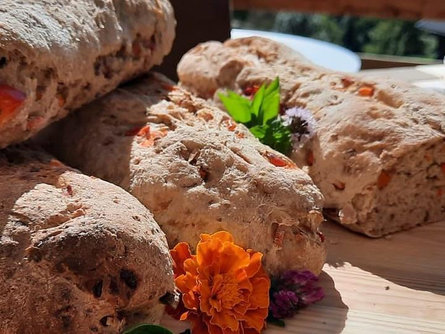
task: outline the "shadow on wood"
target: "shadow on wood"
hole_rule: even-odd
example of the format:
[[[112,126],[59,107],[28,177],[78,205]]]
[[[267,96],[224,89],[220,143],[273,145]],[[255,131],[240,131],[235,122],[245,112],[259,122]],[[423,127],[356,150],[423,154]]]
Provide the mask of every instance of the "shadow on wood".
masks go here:
[[[328,264],[335,267],[341,267],[346,263],[402,286],[421,291],[428,291],[438,295],[445,295],[445,283],[443,246],[445,242],[445,222],[437,223],[415,228],[411,230],[398,233],[379,239],[372,239],[349,231],[329,221],[324,228],[328,243]]]
[[[322,286],[325,293],[325,298],[320,302],[312,305],[300,311],[294,318],[285,320],[286,324],[285,330],[274,326],[269,327],[265,334],[300,333],[323,334],[335,334],[342,333],[346,322],[348,311],[348,306],[343,303],[342,298],[339,291],[335,287],[334,279],[324,270],[319,276],[320,282],[320,286]]]

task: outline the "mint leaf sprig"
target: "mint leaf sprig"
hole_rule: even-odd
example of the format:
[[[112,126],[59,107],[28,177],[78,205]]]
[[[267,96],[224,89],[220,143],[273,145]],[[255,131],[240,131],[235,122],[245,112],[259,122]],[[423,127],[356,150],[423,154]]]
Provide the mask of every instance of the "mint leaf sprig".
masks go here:
[[[292,148],[292,133],[290,127],[284,124],[279,116],[280,102],[280,87],[279,78],[277,78],[268,85],[262,84],[251,100],[247,98],[229,90],[227,94],[219,93],[219,97],[228,112],[235,121],[243,124],[248,127],[251,133],[263,143],[284,154],[288,154]]]

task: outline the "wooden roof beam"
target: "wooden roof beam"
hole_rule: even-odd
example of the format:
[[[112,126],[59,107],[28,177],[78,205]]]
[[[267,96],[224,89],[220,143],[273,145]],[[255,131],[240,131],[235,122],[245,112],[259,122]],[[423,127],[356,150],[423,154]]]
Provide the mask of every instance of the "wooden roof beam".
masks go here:
[[[445,0],[348,0],[232,0],[232,5],[234,9],[259,9],[276,11],[281,10],[301,12],[324,13],[335,15],[376,16],[374,17],[396,18],[416,20],[425,18],[430,19],[445,19]]]

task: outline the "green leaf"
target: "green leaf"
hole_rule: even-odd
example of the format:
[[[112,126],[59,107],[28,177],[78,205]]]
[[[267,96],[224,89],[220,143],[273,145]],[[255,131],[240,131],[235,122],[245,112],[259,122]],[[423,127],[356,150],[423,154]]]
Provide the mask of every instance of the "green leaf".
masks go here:
[[[279,80],[277,77],[265,90],[263,102],[262,106],[263,112],[263,119],[261,123],[266,124],[277,118],[279,112],[280,106],[280,89]]]
[[[257,126],[254,126],[249,129],[252,134],[261,141],[265,136],[267,131],[268,126],[259,125],[255,125]]]
[[[228,91],[226,95],[220,93],[219,97],[230,115],[234,118],[234,120],[247,126],[253,135],[263,143],[282,153],[287,154],[292,150],[292,134],[290,129],[282,123],[278,117],[280,106],[280,85],[278,77],[268,85],[261,85],[252,100],[243,97],[232,91]]]
[[[261,86],[255,94],[252,102],[251,113],[257,117],[253,118],[257,120],[257,124],[263,124],[262,119],[263,121],[262,110],[262,106],[264,98],[265,87],[266,86],[262,85]]]
[[[219,93],[218,95],[222,102],[228,112],[236,122],[247,123],[251,121],[251,101],[244,97],[239,95],[232,91],[228,91],[226,95]]]
[[[280,90],[280,88],[279,77],[278,77],[268,85],[265,91],[265,94],[266,96],[271,94],[275,92]]]
[[[172,332],[168,330],[163,327],[156,325],[142,324],[134,327],[125,331],[123,334],[173,334]]]
[[[280,152],[284,154],[289,154],[292,148],[292,134],[290,130],[287,126],[283,125],[280,120],[276,119],[276,120],[272,121],[268,127],[264,137],[259,139],[261,142]]]

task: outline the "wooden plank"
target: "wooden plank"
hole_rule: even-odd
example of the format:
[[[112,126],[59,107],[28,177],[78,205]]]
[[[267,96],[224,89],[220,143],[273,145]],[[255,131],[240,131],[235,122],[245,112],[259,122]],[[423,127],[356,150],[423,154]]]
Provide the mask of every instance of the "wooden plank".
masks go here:
[[[434,59],[430,59],[414,57],[395,56],[387,55],[380,55],[365,53],[358,53],[361,59],[362,64],[361,69],[363,70],[374,69],[378,69],[400,67],[413,67],[417,65],[424,65],[440,64],[444,63],[440,60]]]
[[[371,239],[351,232],[333,223],[327,222],[324,229],[328,244],[328,259],[320,278],[320,282],[326,293],[325,299],[321,302],[301,311],[296,317],[287,321],[287,327],[283,329],[271,326],[263,333],[267,334],[304,333],[312,334],[363,333],[445,333],[445,278],[443,245],[445,244],[445,222],[428,225],[380,239]],[[177,322],[165,316],[163,324],[177,333],[187,328],[186,324]]]
[[[366,16],[389,17],[393,18],[416,19],[426,18],[435,19],[445,19],[445,1],[441,0],[375,0],[371,1],[355,0],[253,0],[232,0],[234,9],[253,9],[276,10],[284,10],[302,12],[325,13],[336,15],[349,15]]]
[[[395,80],[405,81],[414,84],[419,81],[432,80],[445,80],[445,65],[441,64],[437,65],[427,65],[407,67],[401,67],[382,69],[372,69],[364,70],[360,71],[360,75],[370,78],[378,78],[380,77]]]

